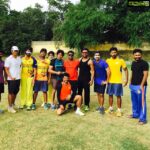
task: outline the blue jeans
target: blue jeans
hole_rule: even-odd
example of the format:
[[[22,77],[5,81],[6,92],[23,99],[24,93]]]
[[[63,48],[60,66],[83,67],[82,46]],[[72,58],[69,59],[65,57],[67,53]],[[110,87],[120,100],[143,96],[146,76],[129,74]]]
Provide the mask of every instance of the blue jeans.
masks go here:
[[[145,85],[143,93],[140,86],[140,85],[130,85],[131,94],[132,108],[132,117],[135,118],[139,118],[139,121],[144,122],[148,121],[146,120],[147,116],[146,100],[146,91],[147,87]],[[144,99],[144,105],[142,105],[142,95]]]

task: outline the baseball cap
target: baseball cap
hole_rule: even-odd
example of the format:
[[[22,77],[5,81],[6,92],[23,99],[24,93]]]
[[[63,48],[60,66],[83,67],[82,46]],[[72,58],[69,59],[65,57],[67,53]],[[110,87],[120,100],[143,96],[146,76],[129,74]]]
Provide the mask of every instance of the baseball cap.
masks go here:
[[[19,48],[16,46],[12,46],[11,50],[14,51],[16,50],[19,51]]]

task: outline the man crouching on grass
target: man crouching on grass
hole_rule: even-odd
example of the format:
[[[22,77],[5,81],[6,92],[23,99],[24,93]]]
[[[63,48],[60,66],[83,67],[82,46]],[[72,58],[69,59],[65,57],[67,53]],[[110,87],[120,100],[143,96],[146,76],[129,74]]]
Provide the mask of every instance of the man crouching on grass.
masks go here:
[[[69,103],[75,103],[77,107],[76,111],[74,112],[78,115],[82,116],[85,114],[83,113],[82,113],[80,109],[82,102],[82,97],[79,95],[74,96],[72,95],[72,91],[71,84],[69,82],[69,75],[68,73],[64,73],[62,81],[58,86],[57,91],[57,95],[59,103],[59,107],[60,106],[57,111],[57,114],[60,115],[64,113],[66,104]]]

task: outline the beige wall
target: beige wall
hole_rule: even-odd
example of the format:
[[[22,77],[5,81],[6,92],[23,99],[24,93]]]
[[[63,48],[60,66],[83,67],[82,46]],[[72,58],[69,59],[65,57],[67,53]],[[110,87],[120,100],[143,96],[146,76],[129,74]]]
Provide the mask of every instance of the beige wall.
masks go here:
[[[51,50],[55,52],[59,49],[61,49],[65,51],[65,53],[69,51],[70,49],[71,48],[66,47],[64,43],[63,42],[49,41],[32,41],[32,46],[34,54],[35,53],[39,53],[42,48],[46,48],[49,52]],[[72,50],[76,51],[75,50],[75,49],[71,49]]]

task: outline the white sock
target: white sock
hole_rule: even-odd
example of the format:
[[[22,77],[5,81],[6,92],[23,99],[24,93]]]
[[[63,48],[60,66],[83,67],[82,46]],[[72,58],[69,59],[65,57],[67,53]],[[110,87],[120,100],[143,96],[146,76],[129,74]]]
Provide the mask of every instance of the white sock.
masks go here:
[[[121,108],[118,108],[118,111],[121,112]]]
[[[113,107],[111,106],[108,108],[111,110],[113,110]]]
[[[80,109],[81,108],[77,107],[76,111],[80,111]]]

